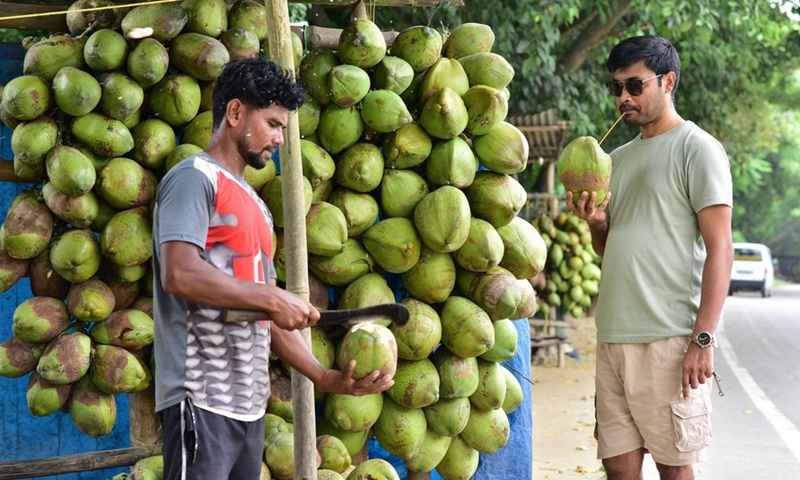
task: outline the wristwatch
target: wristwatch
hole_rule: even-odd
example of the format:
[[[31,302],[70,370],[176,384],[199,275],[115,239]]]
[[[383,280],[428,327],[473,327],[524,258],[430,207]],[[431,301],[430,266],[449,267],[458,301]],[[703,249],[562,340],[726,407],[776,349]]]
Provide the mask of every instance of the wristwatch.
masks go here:
[[[696,344],[702,348],[712,347],[716,347],[716,340],[714,334],[710,333],[706,331],[701,331],[693,336],[693,340]]]

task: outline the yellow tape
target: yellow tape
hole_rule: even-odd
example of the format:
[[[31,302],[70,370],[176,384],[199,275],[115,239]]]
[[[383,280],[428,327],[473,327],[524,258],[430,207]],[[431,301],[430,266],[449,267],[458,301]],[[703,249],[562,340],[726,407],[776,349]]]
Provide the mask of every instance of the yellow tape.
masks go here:
[[[0,21],[6,21],[41,17],[59,15],[70,13],[78,13],[98,11],[149,5],[178,2],[183,0],[153,0],[153,1],[134,3],[122,5],[117,5],[70,10],[49,12],[44,12],[29,14],[25,14],[2,17],[0,17]]]

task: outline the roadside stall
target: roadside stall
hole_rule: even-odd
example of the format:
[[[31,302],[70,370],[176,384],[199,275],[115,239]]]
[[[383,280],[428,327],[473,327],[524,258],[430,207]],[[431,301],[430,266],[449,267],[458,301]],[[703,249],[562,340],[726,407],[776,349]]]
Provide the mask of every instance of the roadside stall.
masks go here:
[[[371,327],[375,351],[349,346],[354,329],[312,329],[303,333],[323,366],[332,367],[354,357],[366,366],[389,349],[396,385],[375,399],[326,398],[306,380],[275,361],[264,462],[274,478],[316,478],[320,435],[339,446],[341,478],[369,460],[382,459],[402,478],[530,478],[532,474],[532,430],[529,324],[537,303],[530,279],[543,267],[546,250],[533,225],[517,216],[528,197],[513,175],[525,169],[529,145],[522,131],[504,121],[510,100],[504,89],[514,76],[513,68],[490,49],[495,36],[488,25],[466,24],[445,35],[425,25],[384,33],[370,20],[376,6],[439,6],[436,0],[379,0],[358,4],[344,31],[310,26],[290,27],[288,2],[243,0],[230,5],[210,0],[119,2],[88,0],[73,5],[72,21],[62,13],[69,5],[0,4],[0,27],[72,33],[3,47],[0,84],[5,85],[0,111],[0,208],[4,213],[0,369],[9,378],[0,381],[3,421],[0,478],[103,478],[160,453],[159,430],[149,378],[153,367],[148,345],[112,334],[111,319],[152,333],[152,276],[148,255],[135,255],[151,242],[148,212],[159,177],[178,161],[205,147],[211,134],[210,90],[222,66],[232,57],[263,53],[296,74],[311,96],[297,114],[291,114],[284,144],[272,167],[246,173],[246,179],[275,214],[277,246],[275,261],[280,283],[323,309],[343,309],[397,302],[406,306],[412,316],[406,327]],[[59,378],[42,365],[57,341],[84,365],[76,378]],[[129,384],[96,385],[108,370],[101,368],[108,351],[127,358]],[[78,100],[76,79],[100,86],[99,98],[88,107]],[[101,319],[76,307],[95,296],[113,300]],[[304,2],[343,7],[357,2],[333,0]],[[89,164],[92,175],[76,175],[77,165]],[[68,270],[60,264],[65,258],[82,268]],[[147,56],[148,63],[131,61],[134,52]],[[114,51],[112,41],[127,54],[113,59]],[[97,255],[78,259],[75,252],[89,250]],[[215,18],[212,6],[222,4],[224,14]],[[167,54],[170,68],[154,60]]]

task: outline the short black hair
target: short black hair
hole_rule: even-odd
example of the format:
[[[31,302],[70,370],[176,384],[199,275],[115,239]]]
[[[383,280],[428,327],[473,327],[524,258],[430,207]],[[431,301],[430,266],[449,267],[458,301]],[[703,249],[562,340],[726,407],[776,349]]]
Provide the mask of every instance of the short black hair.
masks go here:
[[[263,57],[250,57],[230,61],[225,67],[215,83],[212,96],[213,104],[213,129],[217,129],[224,119],[228,103],[233,99],[238,99],[247,106],[258,109],[266,108],[273,104],[282,106],[291,111],[296,110],[306,100],[306,93],[302,86],[294,80],[289,71],[267,58]]]
[[[629,67],[643,60],[645,65],[657,75],[675,72],[676,80],[673,90],[673,97],[677,90],[680,78],[680,62],[678,53],[670,41],[660,36],[655,35],[634,36],[623,40],[612,49],[606,64],[608,71],[612,73],[620,69]]]

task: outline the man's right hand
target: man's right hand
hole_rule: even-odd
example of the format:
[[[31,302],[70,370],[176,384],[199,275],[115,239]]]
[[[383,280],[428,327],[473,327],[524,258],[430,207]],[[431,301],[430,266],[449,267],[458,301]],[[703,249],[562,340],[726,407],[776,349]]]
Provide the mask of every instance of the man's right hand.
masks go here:
[[[276,286],[270,285],[270,295],[274,295],[276,306],[267,310],[269,314],[270,320],[282,329],[289,331],[297,329],[303,329],[315,325],[320,317],[319,311],[307,300],[289,291],[280,288]]]
[[[566,197],[566,203],[569,210],[587,222],[590,226],[602,224],[606,221],[605,209],[611,198],[611,194],[609,191],[600,205],[595,206],[597,195],[594,191],[591,195],[586,191],[583,191],[575,204],[573,193],[568,191]]]

